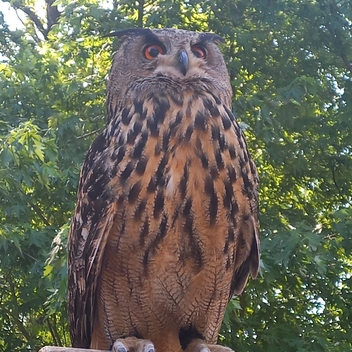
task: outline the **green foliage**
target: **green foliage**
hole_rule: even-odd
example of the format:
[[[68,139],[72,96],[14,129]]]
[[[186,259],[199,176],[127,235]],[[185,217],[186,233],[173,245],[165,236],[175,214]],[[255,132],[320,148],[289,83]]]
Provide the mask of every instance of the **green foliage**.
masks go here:
[[[37,350],[45,344],[69,345],[66,310],[66,242],[70,217],[74,207],[80,165],[91,141],[104,125],[105,80],[113,50],[111,39],[102,36],[114,30],[135,26],[174,27],[216,32],[226,38],[223,48],[235,94],[233,108],[242,125],[260,174],[260,212],[262,248],[261,274],[259,279],[250,281],[245,293],[230,302],[219,341],[239,351],[350,351],[352,347],[352,295],[351,291],[352,213],[351,203],[352,185],[352,40],[351,36],[352,6],[348,1],[231,0],[205,1],[113,1],[110,8],[97,0],[92,2],[60,0],[50,6],[43,17],[37,7],[41,1],[20,0],[7,2],[20,13],[24,21],[22,30],[9,29],[10,20],[0,12],[0,324],[0,351]]]

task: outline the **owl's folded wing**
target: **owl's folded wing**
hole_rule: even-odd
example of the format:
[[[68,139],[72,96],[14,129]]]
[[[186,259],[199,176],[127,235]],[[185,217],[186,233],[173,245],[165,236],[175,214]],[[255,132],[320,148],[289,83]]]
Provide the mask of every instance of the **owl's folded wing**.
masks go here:
[[[99,275],[101,268],[103,255],[106,243],[116,212],[116,204],[106,185],[109,180],[109,173],[104,169],[104,150],[106,150],[106,143],[103,135],[99,135],[89,150],[84,164],[82,168],[78,194],[78,200],[70,230],[68,245],[68,275],[69,295],[68,300],[69,310],[70,330],[73,347],[80,347],[89,348],[94,321],[96,292]]]

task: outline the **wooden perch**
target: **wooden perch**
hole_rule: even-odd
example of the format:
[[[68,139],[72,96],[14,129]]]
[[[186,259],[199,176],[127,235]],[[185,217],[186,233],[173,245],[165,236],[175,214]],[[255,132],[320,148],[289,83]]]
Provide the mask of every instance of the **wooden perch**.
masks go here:
[[[38,351],[41,352],[88,352],[86,351],[93,352],[110,352],[112,351],[107,351],[91,349],[74,348],[68,347],[49,346],[45,346]]]

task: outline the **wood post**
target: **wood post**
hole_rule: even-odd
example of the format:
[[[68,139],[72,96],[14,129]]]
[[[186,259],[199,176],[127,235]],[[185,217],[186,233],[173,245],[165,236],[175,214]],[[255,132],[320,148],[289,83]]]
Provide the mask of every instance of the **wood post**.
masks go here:
[[[108,351],[98,350],[77,348],[67,347],[50,346],[46,346],[42,348],[41,348],[39,352],[110,352],[112,351]]]

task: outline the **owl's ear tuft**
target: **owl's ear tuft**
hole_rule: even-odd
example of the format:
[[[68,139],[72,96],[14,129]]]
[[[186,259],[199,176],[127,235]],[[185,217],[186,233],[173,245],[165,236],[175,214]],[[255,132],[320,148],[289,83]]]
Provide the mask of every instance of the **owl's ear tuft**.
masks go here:
[[[109,33],[109,34],[104,35],[104,37],[119,37],[117,38],[124,39],[125,37],[138,36],[148,36],[152,34],[151,30],[150,29],[138,28],[132,28],[128,29],[125,29]]]
[[[127,39],[132,39],[135,37],[144,37],[144,41],[148,43],[158,43],[160,42],[157,36],[150,29],[136,28],[130,28],[132,29],[127,29],[109,33],[104,37],[109,37],[113,36],[118,38],[120,40],[120,44]]]
[[[207,33],[202,33],[200,36],[200,41],[203,42],[212,42],[216,44],[224,43],[225,41],[222,37],[216,34],[212,33],[205,32]]]

